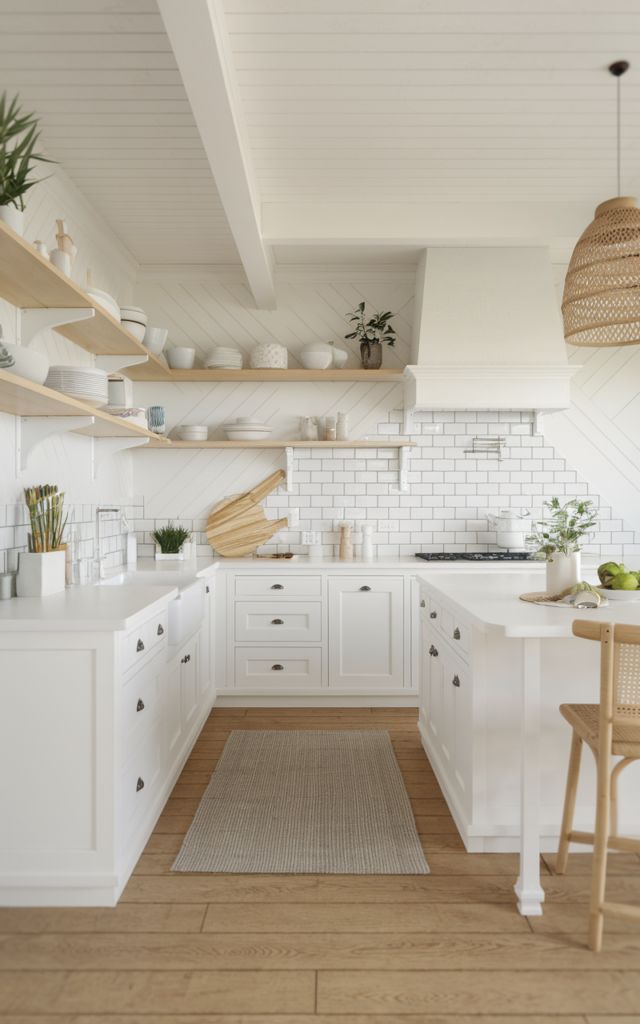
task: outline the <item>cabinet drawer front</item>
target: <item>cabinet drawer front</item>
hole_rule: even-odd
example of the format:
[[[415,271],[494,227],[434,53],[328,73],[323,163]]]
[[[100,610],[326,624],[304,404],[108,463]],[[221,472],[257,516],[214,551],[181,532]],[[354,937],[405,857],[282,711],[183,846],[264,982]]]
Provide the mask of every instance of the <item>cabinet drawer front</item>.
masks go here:
[[[235,612],[236,626],[236,641],[248,641],[281,643],[285,642],[308,642],[321,640],[321,602],[287,602],[279,601],[275,602],[237,603]]]
[[[144,812],[142,808],[149,805],[149,799],[161,774],[163,749],[163,720],[162,715],[136,750],[121,776],[120,785],[121,810],[120,815],[122,847],[127,844],[140,818]]]
[[[126,673],[138,664],[143,662],[151,646],[149,641],[150,625],[148,622],[142,624],[135,630],[125,635],[121,641],[121,661],[123,673]]]
[[[439,628],[451,643],[451,646],[464,653],[469,653],[469,638],[470,634],[469,627],[463,622],[446,609],[442,608]]]
[[[429,598],[428,603],[429,618],[435,627],[440,628],[441,626],[441,620],[442,610],[440,604],[432,598]]]
[[[154,722],[160,710],[163,678],[166,663],[163,651],[159,652],[148,663],[128,679],[121,693],[120,734],[121,765],[125,763]]]
[[[315,688],[321,686],[321,648],[273,648],[236,648],[235,683],[236,687],[274,689],[306,687]]]
[[[164,608],[161,612],[147,623],[147,631],[148,647],[151,648],[157,644],[166,641],[167,635],[168,613],[168,608]]]
[[[242,596],[276,597],[305,596],[321,596],[322,589],[321,576],[308,576],[282,575],[280,576],[238,576],[235,580],[235,595]]]

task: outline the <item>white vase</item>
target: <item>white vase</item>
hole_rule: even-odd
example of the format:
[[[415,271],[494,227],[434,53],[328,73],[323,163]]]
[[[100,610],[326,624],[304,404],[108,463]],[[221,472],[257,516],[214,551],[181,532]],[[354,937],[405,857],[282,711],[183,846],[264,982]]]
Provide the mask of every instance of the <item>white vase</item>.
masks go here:
[[[288,365],[288,351],[284,346],[277,343],[259,343],[252,350],[250,356],[250,367],[259,369],[263,368],[268,369],[286,369]]]
[[[19,210],[13,205],[0,205],[0,220],[20,236],[22,237],[24,233],[24,224],[25,216],[24,211]]]
[[[18,597],[45,597],[65,590],[65,575],[66,549],[41,553],[23,552],[19,554],[17,579],[16,584]]]
[[[546,562],[546,593],[552,597],[580,582],[581,578],[581,566],[580,551],[574,551],[568,556],[560,552],[553,555],[550,561]]]

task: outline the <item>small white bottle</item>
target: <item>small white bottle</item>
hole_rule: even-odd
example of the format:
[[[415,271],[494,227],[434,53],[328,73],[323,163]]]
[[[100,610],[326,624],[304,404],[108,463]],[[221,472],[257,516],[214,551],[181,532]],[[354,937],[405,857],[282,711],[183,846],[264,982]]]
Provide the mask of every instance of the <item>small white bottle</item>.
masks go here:
[[[373,523],[369,522],[363,522],[361,525],[362,540],[361,553],[362,560],[373,560],[373,548],[372,541]]]
[[[349,417],[347,413],[339,413],[337,418],[336,433],[336,439],[339,441],[347,441],[349,434]]]

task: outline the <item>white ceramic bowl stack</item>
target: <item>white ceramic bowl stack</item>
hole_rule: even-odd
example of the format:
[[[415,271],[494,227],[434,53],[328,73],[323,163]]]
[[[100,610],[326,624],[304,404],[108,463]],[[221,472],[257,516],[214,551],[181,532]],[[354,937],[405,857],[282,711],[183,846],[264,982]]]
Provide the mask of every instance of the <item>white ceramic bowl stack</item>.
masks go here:
[[[154,355],[159,356],[164,348],[168,334],[168,329],[148,326],[145,331],[143,342],[144,346]]]
[[[315,370],[326,370],[332,365],[334,356],[333,347],[321,342],[310,342],[301,349],[299,358],[301,363],[306,369]]]
[[[9,367],[4,367],[5,371],[41,385],[45,382],[49,367],[49,360],[47,356],[23,346],[10,343],[0,340],[0,344],[14,360],[13,365]]]
[[[208,427],[205,425],[193,425],[183,424],[178,427],[178,434],[181,440],[185,441],[202,442],[207,440],[208,436]]]
[[[108,404],[108,374],[103,370],[78,366],[51,366],[45,381],[45,386],[96,407],[100,407]]]
[[[121,316],[121,311],[115,299],[108,293],[90,286],[86,286],[84,290],[91,298],[95,304],[100,306],[112,315],[115,319],[119,321]]]
[[[143,309],[139,307],[127,306],[120,307],[120,318],[122,326],[126,329],[138,340],[142,343],[146,332],[148,316]]]
[[[235,423],[224,425],[224,431],[229,441],[260,441],[268,439],[273,428],[265,424],[262,424],[248,417],[238,417]]]
[[[205,368],[210,369],[223,369],[236,370],[242,368],[243,360],[242,354],[237,348],[223,347],[217,347],[210,350],[206,357],[205,364]]]

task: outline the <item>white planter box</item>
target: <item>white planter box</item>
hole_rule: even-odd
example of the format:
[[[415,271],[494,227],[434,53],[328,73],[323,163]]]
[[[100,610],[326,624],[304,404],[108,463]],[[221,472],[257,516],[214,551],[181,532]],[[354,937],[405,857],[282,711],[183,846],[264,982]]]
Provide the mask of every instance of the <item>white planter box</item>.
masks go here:
[[[33,553],[21,552],[19,556],[19,566],[16,585],[18,597],[42,597],[65,591],[65,572],[66,554],[65,550],[40,553]]]
[[[183,560],[183,555],[181,551],[174,553],[169,553],[163,554],[158,546],[156,545],[155,560]]]

